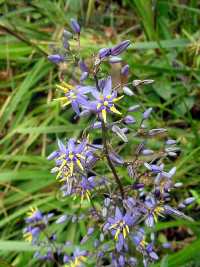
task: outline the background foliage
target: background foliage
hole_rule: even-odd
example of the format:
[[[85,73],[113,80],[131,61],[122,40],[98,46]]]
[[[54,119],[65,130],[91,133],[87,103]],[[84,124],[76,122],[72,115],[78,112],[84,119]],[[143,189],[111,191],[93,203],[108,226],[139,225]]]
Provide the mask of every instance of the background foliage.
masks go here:
[[[132,46],[124,56],[132,71],[132,79],[154,79],[156,83],[140,90],[139,99],[147,107],[152,106],[154,111],[152,122],[154,126],[167,128],[171,137],[178,140],[181,148],[181,155],[176,159],[177,173],[175,179],[184,183],[175,199],[183,199],[189,196],[196,196],[197,202],[188,207],[186,213],[195,219],[194,223],[174,220],[158,223],[156,230],[160,240],[173,242],[173,250],[164,251],[169,255],[161,257],[161,262],[155,265],[164,267],[187,266],[200,266],[199,254],[200,244],[200,213],[199,209],[200,199],[199,179],[200,149],[200,93],[199,89],[200,81],[200,33],[199,29],[200,17],[200,4],[198,0],[154,0],[95,1],[62,0],[24,1],[1,0],[0,37],[0,153],[0,217],[0,229],[1,233],[0,248],[0,266],[45,266],[35,262],[31,255],[34,248],[25,243],[22,238],[23,218],[30,206],[38,206],[44,211],[69,211],[73,204],[70,200],[62,201],[57,198],[57,186],[54,176],[49,173],[52,163],[46,160],[46,156],[54,150],[56,137],[65,138],[72,136],[77,137],[84,126],[84,120],[77,122],[73,117],[72,111],[60,109],[58,103],[50,101],[58,94],[55,90],[55,84],[58,80],[58,74],[55,66],[48,61],[46,56],[52,52],[52,47],[58,44],[64,27],[68,27],[69,19],[76,16],[83,26],[82,43],[83,54],[89,55],[100,48],[116,43],[124,39],[132,40]],[[65,229],[59,228],[58,233],[77,244],[86,231],[87,222],[79,224],[68,224]],[[67,66],[63,66],[66,75],[71,79],[71,69]]]

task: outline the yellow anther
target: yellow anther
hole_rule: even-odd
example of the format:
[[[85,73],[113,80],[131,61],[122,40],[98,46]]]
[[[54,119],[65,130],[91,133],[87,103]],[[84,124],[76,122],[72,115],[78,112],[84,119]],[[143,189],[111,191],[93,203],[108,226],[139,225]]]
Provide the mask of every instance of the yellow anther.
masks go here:
[[[118,240],[118,237],[120,233],[120,229],[117,229],[114,237],[115,240]]]
[[[77,159],[76,162],[80,169],[83,170],[84,170],[84,169],[79,159]]]
[[[108,104],[108,101],[104,101],[103,105],[106,106],[108,106],[109,102]]]
[[[117,98],[115,98],[111,101],[116,102],[120,100],[125,96],[123,95]]]
[[[103,109],[102,112],[102,117],[104,122],[106,123],[106,109]]]
[[[121,112],[120,112],[116,109],[114,105],[111,107],[110,106],[110,111],[112,111],[114,113],[121,115]]]

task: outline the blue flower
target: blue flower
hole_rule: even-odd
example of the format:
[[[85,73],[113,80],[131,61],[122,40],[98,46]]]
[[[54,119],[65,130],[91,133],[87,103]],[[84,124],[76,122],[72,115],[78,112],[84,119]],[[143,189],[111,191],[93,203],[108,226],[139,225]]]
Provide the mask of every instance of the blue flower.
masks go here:
[[[102,92],[96,91],[98,90],[93,90],[91,91],[92,95],[97,99],[94,101],[89,102],[89,105],[85,108],[87,108],[98,114],[102,117],[103,121],[106,122],[107,113],[111,113],[109,112],[115,113],[121,115],[121,111],[120,113],[115,107],[115,103],[120,100],[123,96],[119,97],[117,97],[117,93],[116,91],[112,91],[112,82],[111,77],[109,77],[105,80],[104,80],[99,83],[99,86],[102,91]]]
[[[65,145],[60,141],[62,140],[58,140],[58,146],[59,150],[53,152],[49,155],[48,159],[50,160],[55,159],[56,161],[56,166],[53,170],[57,172],[58,172],[57,177],[57,178],[61,178],[61,181],[68,180],[68,178],[72,176],[75,171],[78,170],[83,171],[86,163],[87,158],[92,155],[92,150],[88,149],[87,146],[87,141],[85,140],[79,143],[78,144],[76,140],[72,138],[68,141],[67,145]]]
[[[94,87],[88,86],[80,86],[82,85],[73,86],[64,82],[63,81],[61,85],[56,85],[57,88],[63,91],[65,95],[62,97],[56,99],[54,100],[61,101],[63,107],[69,105],[70,103],[73,109],[76,113],[78,116],[80,113],[80,106],[87,106],[88,102],[87,101],[87,97],[88,96],[84,95],[90,92],[94,89]]]
[[[126,213],[124,216],[118,207],[116,207],[114,219],[113,217],[108,217],[107,222],[104,226],[104,230],[110,230],[112,235],[114,238],[116,242],[116,247],[117,251],[121,251],[123,247],[126,247],[126,243],[125,240],[129,235],[129,228],[132,224],[133,220],[132,216],[130,213]]]

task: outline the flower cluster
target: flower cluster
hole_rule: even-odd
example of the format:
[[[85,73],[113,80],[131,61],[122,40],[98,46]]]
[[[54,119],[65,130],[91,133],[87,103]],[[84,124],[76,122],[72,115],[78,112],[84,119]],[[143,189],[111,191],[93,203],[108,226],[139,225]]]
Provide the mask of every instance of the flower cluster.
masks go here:
[[[78,249],[70,254],[66,252],[66,244],[58,246],[55,242],[56,238],[53,232],[46,237],[49,248],[44,256],[39,255],[40,259],[53,261],[60,266],[72,267],[87,266],[106,266],[105,261],[111,266],[117,267],[132,266],[138,266],[142,262],[145,267],[159,259],[155,236],[152,230],[159,220],[165,220],[170,216],[177,216],[188,220],[192,220],[177,208],[182,209],[196,200],[192,197],[186,199],[175,208],[171,203],[171,193],[182,185],[172,180],[176,172],[175,166],[169,169],[165,166],[165,159],[169,162],[171,158],[177,159],[179,151],[176,141],[167,137],[167,130],[163,128],[150,128],[148,120],[154,112],[153,108],[142,109],[138,103],[127,107],[128,103],[137,102],[137,97],[134,92],[137,87],[152,84],[154,80],[136,80],[128,82],[130,69],[128,64],[123,64],[120,73],[121,80],[118,85],[113,86],[111,77],[108,73],[103,79],[101,71],[104,63],[112,64],[118,62],[124,62],[118,56],[128,48],[130,41],[126,40],[110,48],[104,48],[97,52],[93,62],[87,66],[81,57],[79,51],[73,55],[72,60],[79,71],[80,77],[72,86],[63,79],[56,87],[62,91],[63,95],[57,99],[64,106],[71,105],[76,117],[88,116],[88,124],[78,139],[70,138],[67,142],[57,141],[57,149],[49,155],[48,160],[55,160],[55,166],[50,172],[57,173],[56,178],[60,184],[60,192],[63,198],[70,197],[81,205],[87,202],[87,207],[82,218],[86,218],[89,222],[87,231],[80,242],[80,248],[90,240],[93,244],[88,251]],[[45,234],[51,220],[58,224],[71,220],[73,223],[80,219],[80,215],[61,214],[55,221],[51,214],[43,215],[39,210],[33,209],[26,219],[27,226],[24,231],[25,238],[31,242],[41,244],[40,234]],[[70,45],[69,41],[73,34],[65,30],[63,35],[65,54],[50,55],[48,59],[57,64],[66,60]],[[80,49],[80,38],[81,28],[77,21],[72,18],[71,26]],[[163,138],[163,145],[159,145],[159,150],[152,145],[152,139],[159,137],[159,142]],[[99,144],[94,143],[96,135],[100,139]],[[74,50],[70,49],[70,55]]]

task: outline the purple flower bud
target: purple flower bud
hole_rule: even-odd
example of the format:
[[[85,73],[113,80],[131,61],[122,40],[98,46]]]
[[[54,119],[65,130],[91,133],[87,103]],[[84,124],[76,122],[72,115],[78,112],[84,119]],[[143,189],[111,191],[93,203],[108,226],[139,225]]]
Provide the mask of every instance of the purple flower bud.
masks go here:
[[[99,50],[98,54],[100,59],[104,59],[106,57],[110,56],[111,53],[111,49],[109,48],[103,48]]]
[[[140,105],[136,105],[132,106],[128,108],[128,112],[133,112],[137,111],[140,107]]]
[[[123,66],[121,70],[121,74],[124,76],[128,76],[129,72],[129,65],[128,64],[124,66]]]
[[[124,162],[123,158],[118,155],[118,154],[114,152],[110,152],[109,154],[110,158],[114,163],[119,164],[120,164],[120,165],[124,163]]]
[[[124,117],[123,122],[128,125],[128,124],[132,124],[136,122],[135,118],[133,116],[129,115],[128,115]]]
[[[81,30],[80,26],[77,21],[77,19],[76,21],[73,17],[70,21],[70,25],[72,29],[75,33],[80,34],[80,30]]]
[[[92,127],[92,128],[96,129],[100,129],[102,127],[102,123],[100,122],[95,122]]]
[[[127,48],[130,44],[130,40],[126,40],[117,45],[112,48],[111,49],[111,54],[112,56],[116,56],[120,54],[127,49]]]
[[[135,95],[131,89],[129,87],[125,86],[123,87],[123,91],[126,95],[131,96]]]
[[[65,263],[69,263],[70,259],[70,257],[69,256],[65,254],[63,258],[63,262]]]
[[[143,119],[148,119],[150,115],[153,110],[152,108],[149,108],[146,110],[145,111],[143,114]]]
[[[56,64],[60,63],[64,61],[64,56],[57,54],[52,54],[54,55],[49,55],[48,58],[50,62],[51,60],[51,62]]]
[[[142,183],[136,183],[133,185],[133,189],[137,189],[136,190],[144,188],[144,184]]]
[[[158,260],[159,258],[157,254],[153,251],[149,253],[149,256],[154,260]]]
[[[194,197],[190,197],[186,199],[182,202],[186,205],[189,205],[195,201],[197,199]]]
[[[61,216],[56,220],[56,224],[60,224],[64,223],[67,219],[67,215],[63,215]]]
[[[162,247],[167,249],[172,247],[171,243],[167,242],[166,242],[162,244]]]
[[[187,206],[182,203],[181,202],[178,206],[179,209],[182,209],[187,208],[185,207]]]
[[[94,231],[94,228],[90,227],[89,229],[88,227],[87,235],[91,235]]]
[[[79,66],[82,72],[89,72],[88,68],[83,60],[80,60],[79,62]]]
[[[83,72],[81,75],[80,80],[81,82],[87,79],[89,74],[88,72]]]
[[[52,152],[47,158],[47,160],[51,160],[56,158],[57,157],[59,153],[56,151]]]
[[[176,140],[170,139],[169,138],[166,142],[166,145],[172,145],[176,144]]]
[[[113,64],[118,63],[120,63],[122,60],[122,58],[118,57],[112,57],[110,58],[109,59],[109,63]]]

